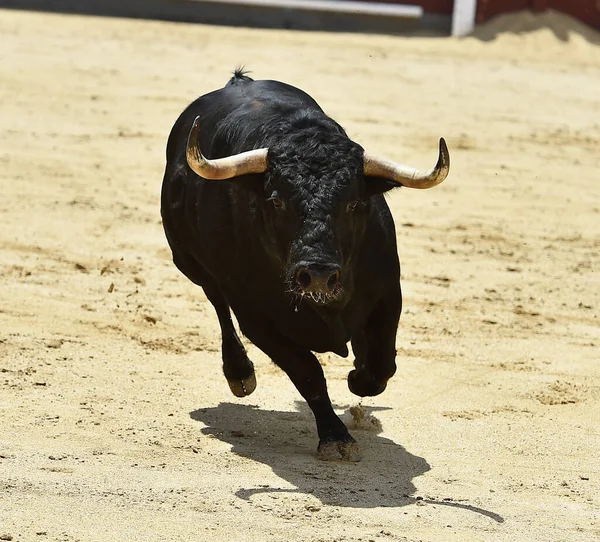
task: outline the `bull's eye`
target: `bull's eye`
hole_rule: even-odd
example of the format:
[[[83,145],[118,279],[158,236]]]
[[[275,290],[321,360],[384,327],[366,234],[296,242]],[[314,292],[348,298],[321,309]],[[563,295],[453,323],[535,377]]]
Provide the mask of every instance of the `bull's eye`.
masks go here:
[[[359,203],[359,201],[351,201],[347,206],[347,212],[351,212],[355,211]]]
[[[266,200],[270,201],[275,209],[280,210],[284,210],[285,208],[285,203],[280,199],[274,196],[271,197]]]

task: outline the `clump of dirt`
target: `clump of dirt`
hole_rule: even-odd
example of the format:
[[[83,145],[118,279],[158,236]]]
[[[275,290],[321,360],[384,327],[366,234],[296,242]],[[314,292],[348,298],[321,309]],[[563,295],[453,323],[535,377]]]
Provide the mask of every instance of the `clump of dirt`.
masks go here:
[[[557,381],[544,390],[536,395],[536,399],[541,403],[545,405],[556,405],[575,404],[580,402],[584,399],[582,397],[584,390],[583,386],[578,385],[567,382]]]
[[[352,419],[347,424],[349,429],[363,430],[367,430],[379,432],[382,430],[382,425],[379,419],[378,419],[367,411],[369,410],[361,404],[349,407],[348,411]]]
[[[480,418],[486,414],[479,411],[469,411],[463,410],[465,411],[447,411],[442,413],[442,416],[446,417],[454,421],[461,419],[468,420],[472,420]]]

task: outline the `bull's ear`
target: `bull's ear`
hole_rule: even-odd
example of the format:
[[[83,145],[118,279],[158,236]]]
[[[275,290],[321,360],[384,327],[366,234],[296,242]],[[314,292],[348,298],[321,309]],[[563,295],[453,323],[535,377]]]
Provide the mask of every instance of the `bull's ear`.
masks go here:
[[[388,179],[381,177],[365,176],[365,191],[366,199],[376,194],[382,194],[394,188],[402,186],[397,183]]]

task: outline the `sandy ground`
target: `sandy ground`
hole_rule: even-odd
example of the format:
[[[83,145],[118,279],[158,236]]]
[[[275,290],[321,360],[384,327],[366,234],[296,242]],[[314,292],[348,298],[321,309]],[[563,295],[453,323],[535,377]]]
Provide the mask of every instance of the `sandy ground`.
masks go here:
[[[600,536],[600,48],[575,31],[566,42],[549,29],[463,40],[293,33],[0,11],[0,541],[115,541],[593,541]],[[451,178],[433,191],[397,191],[389,198],[396,220],[406,305],[398,335],[398,372],[382,396],[361,402],[376,421],[353,431],[365,454],[361,464],[321,463],[313,457],[317,442],[312,417],[286,376],[249,344],[257,369],[258,389],[243,401],[232,396],[221,373],[219,326],[210,304],[172,265],[160,222],[159,199],[166,136],[177,115],[195,96],[223,85],[236,64],[246,64],[257,78],[278,78],[308,90],[366,149],[426,168],[434,163],[438,136],[446,136],[452,155]],[[351,361],[324,354],[322,360],[336,409],[350,421],[349,407],[358,404],[345,385]]]

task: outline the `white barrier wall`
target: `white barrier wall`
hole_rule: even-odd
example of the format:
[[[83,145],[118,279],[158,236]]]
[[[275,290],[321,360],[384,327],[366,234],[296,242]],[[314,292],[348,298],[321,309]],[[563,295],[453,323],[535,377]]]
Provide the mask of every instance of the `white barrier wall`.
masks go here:
[[[454,5],[452,23],[452,36],[465,36],[472,32],[475,24],[475,21],[477,2],[476,0],[455,0]]]

